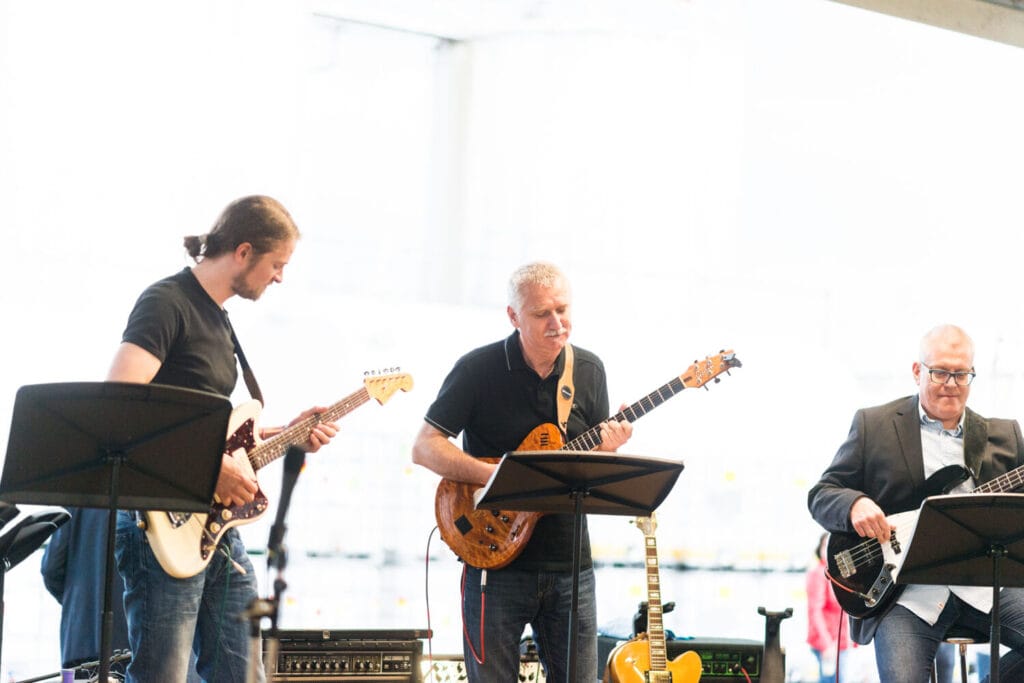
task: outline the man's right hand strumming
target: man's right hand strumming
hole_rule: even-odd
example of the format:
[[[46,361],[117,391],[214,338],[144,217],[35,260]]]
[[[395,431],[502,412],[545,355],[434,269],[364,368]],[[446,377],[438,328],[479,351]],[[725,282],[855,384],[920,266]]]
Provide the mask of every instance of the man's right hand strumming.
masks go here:
[[[248,455],[243,449],[239,449],[233,454],[223,456],[222,466],[219,474],[215,491],[220,503],[228,507],[253,501],[258,488],[254,471],[248,459]]]
[[[854,502],[850,512],[850,519],[856,533],[861,536],[874,538],[883,543],[889,541],[893,527],[886,518],[885,514],[877,504],[865,495]]]

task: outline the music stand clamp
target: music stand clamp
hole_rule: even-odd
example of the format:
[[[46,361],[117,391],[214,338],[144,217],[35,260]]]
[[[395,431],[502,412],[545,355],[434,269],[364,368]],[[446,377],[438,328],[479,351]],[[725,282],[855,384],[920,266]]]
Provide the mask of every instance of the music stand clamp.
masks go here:
[[[16,396],[9,440],[0,486],[0,500],[15,503],[101,508],[108,509],[99,681],[107,680],[110,665],[112,620],[110,587],[113,569],[116,509],[208,512],[220,468],[232,405],[227,398],[207,392],[162,385],[113,382],[80,382],[21,386]]]
[[[991,669],[990,676],[992,683],[998,683],[1000,635],[999,592],[1003,586],[1019,587],[1024,585],[1024,494],[983,494],[971,493],[928,497],[923,501],[907,555],[897,578],[897,583],[978,586],[993,586],[993,600],[990,639]]]
[[[684,466],[682,462],[639,456],[583,451],[521,451],[505,453],[485,487],[476,494],[476,508],[502,508],[511,510],[553,513],[570,513],[574,515],[572,568],[573,577],[568,640],[568,683],[576,681],[578,588],[582,549],[582,522],[584,513],[638,516],[650,515],[669,494]]]

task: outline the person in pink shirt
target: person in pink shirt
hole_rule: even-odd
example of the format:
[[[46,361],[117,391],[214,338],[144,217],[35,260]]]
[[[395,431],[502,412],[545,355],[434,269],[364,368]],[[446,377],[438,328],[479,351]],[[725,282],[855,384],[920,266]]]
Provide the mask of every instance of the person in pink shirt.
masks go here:
[[[837,680],[837,660],[838,662],[838,682],[849,680],[851,662],[846,655],[854,645],[849,633],[849,628],[846,617],[833,592],[826,574],[827,565],[826,556],[828,533],[821,535],[816,551],[817,561],[807,572],[805,579],[808,615],[808,628],[807,641],[818,660],[821,683]]]

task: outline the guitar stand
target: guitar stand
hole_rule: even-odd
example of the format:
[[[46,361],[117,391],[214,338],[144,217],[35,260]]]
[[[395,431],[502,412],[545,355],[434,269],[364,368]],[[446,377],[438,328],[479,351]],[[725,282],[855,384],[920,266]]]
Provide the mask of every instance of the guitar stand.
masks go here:
[[[648,622],[649,605],[648,601],[641,601],[638,605],[638,610],[633,617],[633,637],[643,633],[647,632]],[[675,602],[668,602],[663,604],[661,612],[663,615],[672,612],[676,606]]]
[[[780,643],[781,621],[792,616],[793,612],[792,607],[780,612],[769,612],[762,606],[758,608],[758,614],[766,618],[765,629],[765,641],[760,680],[766,683],[783,683],[785,679],[785,658]]]

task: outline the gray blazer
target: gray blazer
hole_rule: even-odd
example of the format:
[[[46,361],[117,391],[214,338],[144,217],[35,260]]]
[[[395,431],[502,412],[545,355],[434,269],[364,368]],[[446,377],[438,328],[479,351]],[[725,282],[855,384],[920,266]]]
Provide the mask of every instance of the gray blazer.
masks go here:
[[[860,497],[867,496],[876,502],[886,515],[919,508],[926,494],[917,394],[879,406],[857,410],[848,435],[818,483],[809,490],[808,506],[812,516],[826,530],[854,533],[849,516],[852,505]],[[1017,420],[985,418],[967,408],[964,423],[965,463],[978,485],[1024,464],[1024,438]],[[872,639],[878,621],[883,615],[860,619],[851,618],[851,635],[857,643],[866,644]]]

